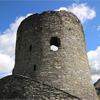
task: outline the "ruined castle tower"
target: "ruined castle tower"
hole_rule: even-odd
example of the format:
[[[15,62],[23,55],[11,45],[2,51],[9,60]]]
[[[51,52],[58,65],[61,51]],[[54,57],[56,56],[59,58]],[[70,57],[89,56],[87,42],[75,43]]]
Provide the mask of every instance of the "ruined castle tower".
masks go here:
[[[82,99],[83,100],[97,100],[96,94],[90,78],[90,70],[86,53],[85,41],[83,29],[81,24],[79,20],[76,16],[69,12],[63,11],[57,11],[59,12],[53,11],[47,11],[49,12],[44,12],[40,14],[35,14],[30,16],[23,21],[20,25],[17,34],[16,52],[15,67],[12,74],[16,74],[26,76],[31,78],[40,82],[64,91],[74,95]]]

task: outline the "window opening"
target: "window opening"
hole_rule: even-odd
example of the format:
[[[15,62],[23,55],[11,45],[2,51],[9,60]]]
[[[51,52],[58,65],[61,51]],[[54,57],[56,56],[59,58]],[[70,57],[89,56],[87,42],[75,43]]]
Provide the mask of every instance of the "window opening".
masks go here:
[[[56,37],[51,37],[50,44],[50,49],[53,51],[57,51],[61,44],[60,42],[60,38]]]
[[[32,46],[31,44],[29,48],[30,52],[32,51]]]
[[[34,65],[34,71],[36,71],[36,65]]]

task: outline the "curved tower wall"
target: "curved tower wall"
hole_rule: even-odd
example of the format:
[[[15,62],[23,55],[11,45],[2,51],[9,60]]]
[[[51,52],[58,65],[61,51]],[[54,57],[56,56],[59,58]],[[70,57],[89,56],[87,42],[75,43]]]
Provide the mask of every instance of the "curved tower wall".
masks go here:
[[[85,41],[83,29],[81,24],[77,17],[72,14],[73,13],[63,11],[57,12],[52,11],[50,12],[45,12],[41,14],[35,14],[27,18],[23,21],[19,27],[17,34],[16,52],[15,67],[13,71],[13,74],[18,74],[30,77],[41,82],[42,83],[47,84],[70,93],[81,98],[84,98],[84,100],[97,100],[95,91],[91,81],[90,75],[90,71],[88,63],[88,61],[86,53]],[[56,51],[51,50],[51,46],[55,46],[59,49]]]

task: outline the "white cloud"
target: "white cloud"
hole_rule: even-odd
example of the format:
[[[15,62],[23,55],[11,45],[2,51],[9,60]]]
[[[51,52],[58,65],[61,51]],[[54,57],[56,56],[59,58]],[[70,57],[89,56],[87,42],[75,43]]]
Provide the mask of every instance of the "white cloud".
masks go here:
[[[0,72],[0,78],[2,78],[9,75],[12,75],[12,72],[4,73]]]
[[[14,64],[14,60],[8,55],[4,54],[0,54],[0,73],[4,73],[11,72],[12,69]],[[9,66],[10,66],[10,67],[9,68]]]
[[[93,81],[98,80],[96,79],[100,78],[100,46],[97,46],[99,47],[95,50],[92,50],[87,53],[89,61],[91,68],[91,72]]]
[[[98,75],[92,75],[92,80],[94,84],[99,78],[100,80],[100,74],[96,74]]]
[[[100,31],[100,25],[98,26],[97,27],[97,31]]]
[[[63,10],[68,11],[68,8],[64,7],[60,7],[60,8],[55,10],[59,11]]]
[[[94,9],[89,7],[86,3],[83,3],[79,4],[73,3],[73,4],[67,7],[59,7],[61,8],[57,9],[58,11],[63,10],[69,11],[73,13],[80,19],[82,23],[86,21],[86,20],[90,20],[94,18],[96,15],[96,13]]]
[[[50,48],[52,51],[57,51],[58,49],[58,47],[54,45],[51,45]]]
[[[15,53],[15,49],[16,35],[18,27],[23,19],[24,19],[30,15],[32,14],[28,14],[25,16],[21,16],[14,21],[14,22],[10,24],[9,28],[7,29],[3,32],[1,33],[4,33],[0,35],[0,77],[2,77],[8,75],[10,73],[11,75],[11,72],[14,66]]]

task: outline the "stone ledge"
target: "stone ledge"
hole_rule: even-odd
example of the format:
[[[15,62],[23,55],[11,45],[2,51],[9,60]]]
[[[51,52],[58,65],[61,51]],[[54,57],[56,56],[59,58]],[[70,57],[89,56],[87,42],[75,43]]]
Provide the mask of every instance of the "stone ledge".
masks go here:
[[[53,87],[49,86],[45,84],[42,84],[27,77],[16,75],[12,75],[1,79],[0,82],[0,100],[10,100],[8,99],[12,100],[10,99],[17,100],[23,100],[21,99],[27,100],[25,99],[29,100],[27,99],[34,100],[82,100],[77,97],[63,91]]]

